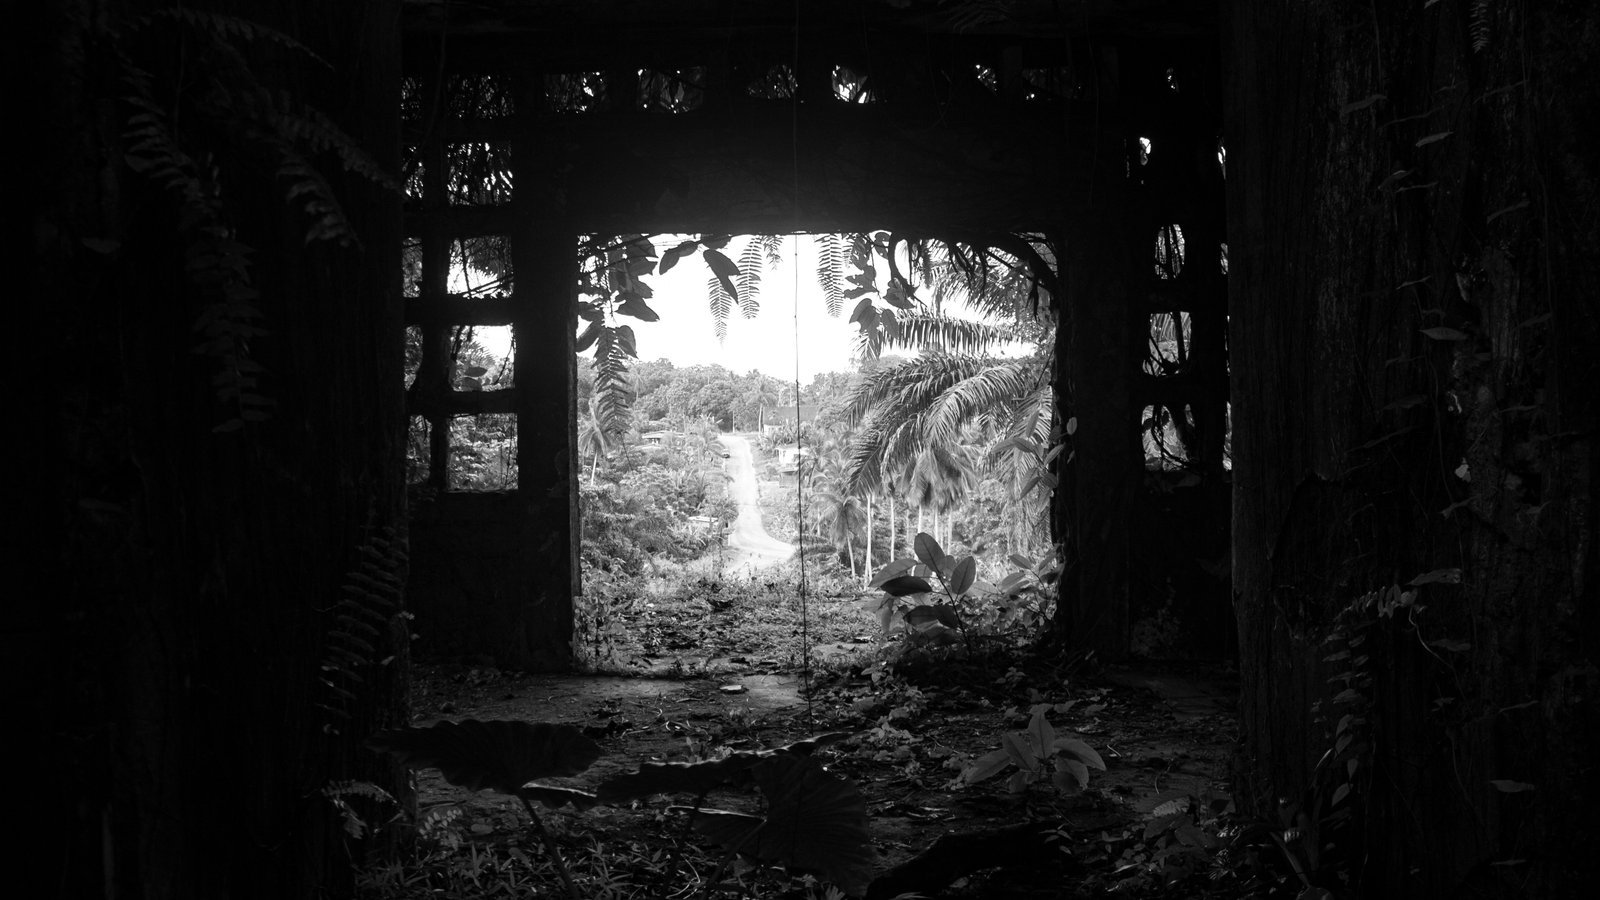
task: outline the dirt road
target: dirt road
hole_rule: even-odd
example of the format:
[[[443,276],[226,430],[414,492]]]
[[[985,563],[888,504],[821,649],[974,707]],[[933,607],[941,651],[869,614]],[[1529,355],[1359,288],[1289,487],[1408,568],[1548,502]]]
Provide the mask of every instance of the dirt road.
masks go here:
[[[752,451],[746,437],[729,434],[718,438],[727,451],[726,470],[730,478],[730,489],[738,507],[738,514],[728,538],[729,554],[726,565],[727,571],[752,570],[788,559],[794,552],[794,545],[773,538],[765,530],[759,505]]]

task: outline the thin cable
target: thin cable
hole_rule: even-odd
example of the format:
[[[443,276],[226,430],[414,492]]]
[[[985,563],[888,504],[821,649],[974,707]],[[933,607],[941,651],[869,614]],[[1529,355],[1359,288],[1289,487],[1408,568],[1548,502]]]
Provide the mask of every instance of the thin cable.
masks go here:
[[[799,583],[798,592],[802,616],[801,638],[802,644],[802,689],[805,699],[808,728],[814,728],[813,701],[810,682],[811,674],[807,574],[804,547],[804,526],[803,453],[800,390],[801,386],[800,357],[798,237],[799,225],[798,205],[800,194],[799,156],[798,138],[799,124],[800,0],[794,0],[793,46],[792,50],[791,143],[793,194],[792,202],[791,259],[793,267],[792,302],[793,341],[795,355],[794,382],[796,465],[796,550],[799,561]]]

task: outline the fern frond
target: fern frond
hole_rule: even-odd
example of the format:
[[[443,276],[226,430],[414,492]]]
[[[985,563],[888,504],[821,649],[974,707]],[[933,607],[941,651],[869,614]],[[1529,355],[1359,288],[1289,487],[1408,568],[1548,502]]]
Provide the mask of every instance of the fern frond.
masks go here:
[[[782,264],[782,251],[786,235],[772,234],[760,236],[766,263],[769,268],[775,268]]]
[[[1481,52],[1487,48],[1490,39],[1491,21],[1491,0],[1473,0],[1470,15],[1470,32],[1473,52]]]
[[[360,176],[370,182],[394,193],[403,193],[403,188],[395,176],[387,171],[351,137],[319,110],[294,103],[285,97],[279,101],[279,110],[272,118],[272,123],[278,132],[288,140],[305,144],[315,151],[331,153],[338,158],[344,170]]]
[[[360,246],[359,240],[325,178],[303,158],[285,147],[279,162],[278,177],[287,183],[284,200],[291,203],[297,202],[310,221],[303,240],[307,245],[320,241],[331,241],[343,246]]]
[[[322,683],[331,694],[317,705],[338,720],[349,720],[349,705],[359,699],[354,690],[365,681],[363,671],[389,663],[397,649],[403,649],[407,642],[402,635],[405,613],[403,608],[404,572],[408,559],[405,535],[392,527],[370,529],[365,540],[357,547],[352,568],[346,574],[339,601],[331,608],[332,621],[320,667]],[[329,722],[327,727],[336,728],[338,723]]]
[[[710,311],[713,317],[715,335],[718,341],[722,342],[726,340],[728,329],[728,323],[733,304],[733,300],[719,278],[714,275],[708,281],[707,290]]]
[[[332,70],[332,65],[301,42],[278,30],[235,16],[189,8],[165,8],[143,17],[135,23],[137,27],[160,22],[170,22],[183,25],[219,40],[250,43],[257,42],[270,43],[299,53]]]
[[[631,422],[631,402],[629,360],[637,356],[635,341],[631,327],[603,325],[595,343],[595,353],[592,365],[595,374],[594,413],[596,422],[608,435],[619,436],[626,432]]]
[[[822,292],[825,305],[829,315],[836,318],[842,314],[845,302],[844,289],[845,269],[847,261],[843,240],[839,234],[823,234],[817,236],[816,245],[818,254],[817,283]]]
[[[755,318],[759,311],[758,297],[760,289],[765,261],[765,244],[763,236],[751,236],[744,248],[738,262],[739,274],[736,279],[737,301],[743,315],[747,319]]]

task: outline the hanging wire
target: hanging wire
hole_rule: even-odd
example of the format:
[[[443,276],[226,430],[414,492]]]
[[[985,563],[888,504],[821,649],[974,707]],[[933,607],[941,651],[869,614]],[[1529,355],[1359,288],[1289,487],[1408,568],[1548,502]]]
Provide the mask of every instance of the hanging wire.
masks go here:
[[[812,697],[807,573],[804,546],[804,492],[803,483],[804,463],[802,438],[800,357],[798,232],[800,224],[798,210],[800,187],[798,134],[799,130],[800,14],[800,0],[794,0],[794,19],[791,70],[795,79],[795,87],[791,94],[791,138],[793,193],[792,206],[794,218],[791,231],[791,259],[793,266],[792,307],[793,337],[795,357],[794,386],[796,460],[796,551],[799,562],[799,578],[798,595],[801,609],[802,691],[805,699],[808,728],[815,728]]]

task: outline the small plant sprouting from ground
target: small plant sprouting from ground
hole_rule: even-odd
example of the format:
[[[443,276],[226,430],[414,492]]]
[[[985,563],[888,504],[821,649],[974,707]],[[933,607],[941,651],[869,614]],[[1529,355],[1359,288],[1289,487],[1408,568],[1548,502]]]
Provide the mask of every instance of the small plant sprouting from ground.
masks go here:
[[[1099,754],[1078,737],[1058,736],[1045,714],[1046,704],[1036,706],[1025,731],[1004,733],[1001,738],[1000,748],[976,759],[962,771],[957,781],[962,785],[976,784],[998,775],[1009,767],[1016,767],[1008,781],[1008,790],[1013,794],[1023,794],[1032,784],[1048,780],[1061,794],[1076,794],[1088,786],[1090,768],[1105,770],[1105,765]]]
[[[896,623],[903,624],[909,645],[947,646],[960,643],[971,654],[978,637],[992,637],[1017,624],[1035,627],[1045,620],[1059,567],[1054,551],[1038,561],[1014,553],[1010,561],[1019,568],[996,585],[978,578],[977,557],[947,554],[934,537],[920,532],[913,542],[915,556],[895,560],[883,566],[869,584],[881,590],[884,596],[864,601],[885,635],[891,634]]]

